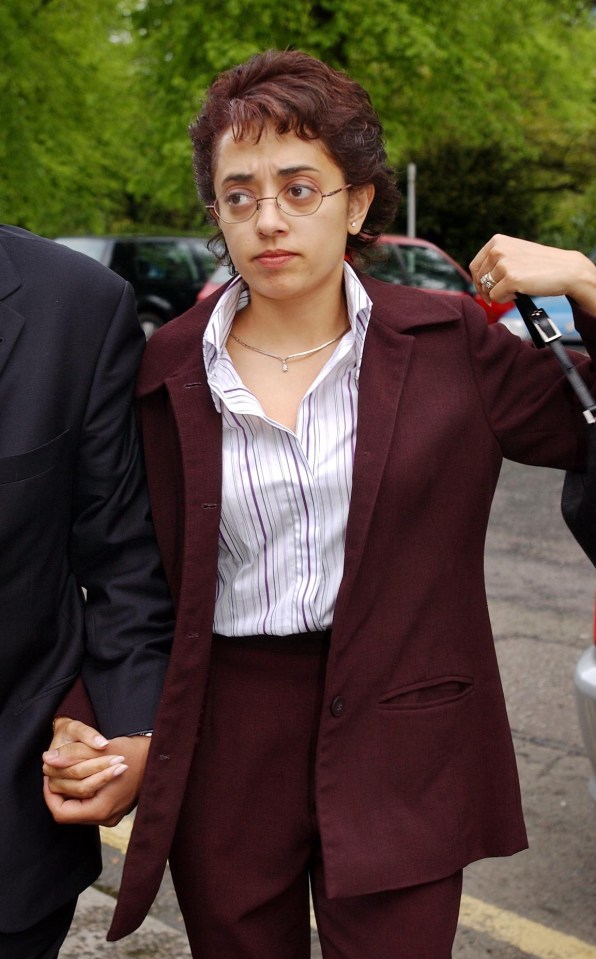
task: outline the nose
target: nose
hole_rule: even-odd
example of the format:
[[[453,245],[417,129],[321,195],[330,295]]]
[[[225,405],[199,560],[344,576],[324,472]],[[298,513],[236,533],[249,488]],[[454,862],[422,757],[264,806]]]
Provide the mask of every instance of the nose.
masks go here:
[[[257,210],[255,215],[256,225],[259,232],[266,233],[283,231],[287,229],[287,223],[278,205],[276,197],[262,197],[257,202]]]

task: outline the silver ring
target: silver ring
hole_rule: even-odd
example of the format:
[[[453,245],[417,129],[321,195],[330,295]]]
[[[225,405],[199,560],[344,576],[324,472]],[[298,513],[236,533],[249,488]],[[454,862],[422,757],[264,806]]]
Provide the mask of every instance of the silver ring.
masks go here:
[[[480,278],[480,284],[485,287],[488,292],[497,284],[493,277],[490,271],[489,271]]]

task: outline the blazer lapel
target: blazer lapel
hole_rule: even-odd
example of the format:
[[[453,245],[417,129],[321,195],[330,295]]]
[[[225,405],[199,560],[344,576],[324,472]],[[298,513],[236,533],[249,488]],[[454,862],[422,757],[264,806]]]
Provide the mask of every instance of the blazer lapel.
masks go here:
[[[363,284],[374,302],[365,342],[359,384],[357,441],[354,461],[352,494],[347,522],[344,572],[337,600],[334,618],[334,628],[340,625],[353,595],[354,580],[361,560],[389,451],[394,442],[397,415],[416,340],[414,331],[426,327],[461,321],[461,304],[439,296],[433,297],[416,290],[387,284],[361,277]]]
[[[374,310],[367,332],[359,383],[357,440],[354,460],[352,494],[347,522],[344,573],[338,603],[339,607],[347,585],[357,571],[390,446],[393,438],[398,407],[412,352],[414,337],[373,321]]]

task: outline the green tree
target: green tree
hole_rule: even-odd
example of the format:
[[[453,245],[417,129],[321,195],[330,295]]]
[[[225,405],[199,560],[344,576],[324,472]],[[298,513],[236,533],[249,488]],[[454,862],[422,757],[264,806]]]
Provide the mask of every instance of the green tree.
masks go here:
[[[92,229],[99,231],[119,218],[126,204],[121,173],[131,161],[127,138],[126,92],[130,73],[127,43],[118,42],[116,31],[122,20],[116,0],[4,0],[0,6],[0,33],[3,45],[3,58],[0,70],[0,190],[4,219],[50,235],[60,232]]]
[[[595,32],[591,3],[580,0],[527,0],[522,6],[498,0],[454,0],[440,4],[433,0],[378,0],[364,9],[360,0],[287,0],[282,12],[272,0],[202,0],[145,0],[130,17],[143,84],[153,107],[144,162],[137,169],[136,192],[143,184],[147,209],[163,208],[196,225],[201,215],[189,190],[190,159],[185,127],[199,106],[201,93],[216,73],[267,47],[297,46],[347,70],[368,89],[385,125],[389,154],[403,183],[407,162],[416,160],[419,173],[420,234],[431,235],[466,260],[494,229],[501,229],[560,242],[589,242],[588,201],[595,184],[593,157]]]
[[[206,221],[194,189],[187,126],[198,110],[203,92],[218,72],[265,48],[299,47],[347,71],[368,89],[385,125],[389,155],[403,188],[407,162],[417,162],[419,233],[433,238],[464,260],[496,229],[569,245],[596,246],[593,203],[596,192],[594,159],[594,73],[596,34],[592,5],[588,0],[525,0],[524,5],[498,0],[448,0],[379,0],[364,8],[360,0],[287,0],[282,7],[270,0],[3,0],[0,17],[5,56],[0,72],[0,176],[5,216],[42,231],[122,229],[198,230]],[[393,228],[404,229],[403,210]]]

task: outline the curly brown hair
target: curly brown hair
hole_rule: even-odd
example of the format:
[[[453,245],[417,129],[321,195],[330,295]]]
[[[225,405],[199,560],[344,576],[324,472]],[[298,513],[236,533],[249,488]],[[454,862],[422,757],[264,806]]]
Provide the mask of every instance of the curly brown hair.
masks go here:
[[[393,171],[387,161],[382,126],[366,90],[344,73],[303,52],[270,50],[253,56],[247,61],[219,74],[206,92],[201,111],[188,129],[193,145],[193,162],[198,192],[206,205],[215,202],[213,179],[219,139],[231,127],[235,138],[254,137],[258,141],[267,123],[272,123],[278,135],[293,132],[302,139],[319,139],[353,188],[373,183],[375,195],[359,234],[347,236],[346,253],[358,266],[365,266],[377,237],[389,227],[395,217],[399,195]],[[224,262],[231,263],[220,231],[213,239],[213,249],[226,251],[220,257]]]

